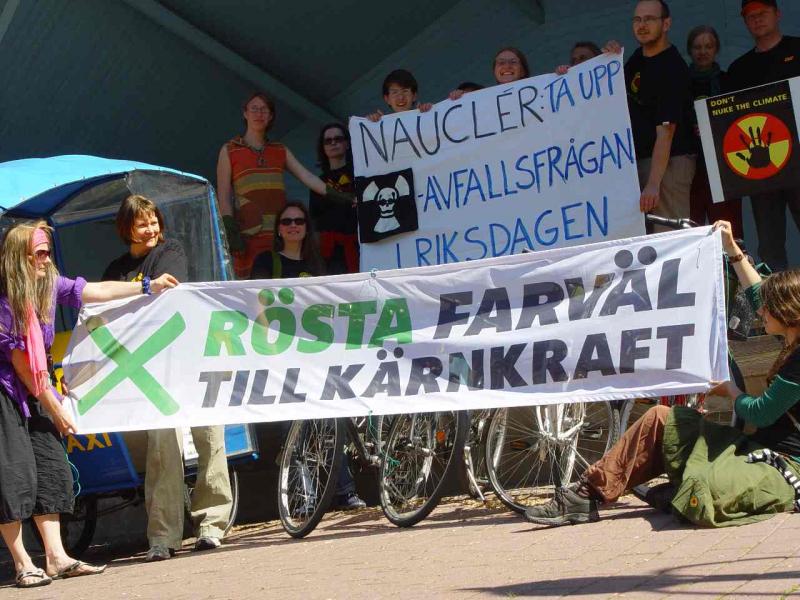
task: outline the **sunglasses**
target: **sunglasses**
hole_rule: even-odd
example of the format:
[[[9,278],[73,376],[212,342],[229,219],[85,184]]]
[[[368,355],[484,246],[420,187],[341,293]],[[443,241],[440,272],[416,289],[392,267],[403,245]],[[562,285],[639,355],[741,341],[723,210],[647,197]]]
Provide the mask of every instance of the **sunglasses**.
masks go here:
[[[306,218],[302,217],[292,218],[284,217],[279,220],[280,225],[289,226],[293,224],[299,226],[306,225]]]
[[[346,141],[346,137],[344,136],[334,136],[336,137],[324,138],[323,141],[324,145],[332,145],[342,143]]]
[[[35,258],[38,260],[42,261],[48,259],[51,255],[51,254],[50,250],[39,250],[34,253]]]

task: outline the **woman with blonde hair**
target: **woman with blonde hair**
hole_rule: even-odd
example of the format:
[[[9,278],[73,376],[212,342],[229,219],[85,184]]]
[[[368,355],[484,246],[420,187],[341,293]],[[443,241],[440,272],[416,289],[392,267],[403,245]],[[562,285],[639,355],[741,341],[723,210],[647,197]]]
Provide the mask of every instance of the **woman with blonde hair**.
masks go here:
[[[61,440],[62,436],[75,432],[76,428],[69,408],[52,385],[48,364],[48,354],[54,338],[55,306],[59,304],[80,308],[83,302],[104,302],[143,293],[157,293],[178,284],[177,280],[169,274],[139,283],[123,282],[88,283],[82,278],[71,279],[60,276],[51,260],[51,229],[41,220],[33,224],[17,224],[6,233],[0,249],[0,533],[14,560],[17,587],[35,587],[49,584],[54,579],[102,573],[106,566],[94,566],[74,559],[65,552],[60,535],[59,514],[72,512],[74,500],[72,475]],[[34,521],[44,542],[46,569],[36,568],[23,545],[20,522],[31,517]]]

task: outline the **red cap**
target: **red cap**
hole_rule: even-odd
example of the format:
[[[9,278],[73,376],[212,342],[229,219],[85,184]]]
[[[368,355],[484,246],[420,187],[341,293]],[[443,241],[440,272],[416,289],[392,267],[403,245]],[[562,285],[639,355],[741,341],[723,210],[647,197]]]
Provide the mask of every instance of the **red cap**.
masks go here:
[[[755,10],[760,10],[766,8],[778,8],[776,0],[742,0],[742,6],[741,13],[743,17]]]

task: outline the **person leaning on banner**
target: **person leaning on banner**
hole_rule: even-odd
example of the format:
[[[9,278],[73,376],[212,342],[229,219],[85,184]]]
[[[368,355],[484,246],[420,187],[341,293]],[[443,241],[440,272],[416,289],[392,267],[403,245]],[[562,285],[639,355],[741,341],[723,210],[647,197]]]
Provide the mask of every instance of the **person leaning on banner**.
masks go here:
[[[560,65],[555,69],[555,73],[559,75],[565,75],[571,67],[581,64],[593,58],[602,54],[602,50],[593,42],[589,41],[579,41],[574,44],[570,53],[570,61],[569,65]]]
[[[227,240],[232,253],[236,277],[247,279],[255,256],[271,247],[273,226],[276,215],[286,203],[284,171],[288,170],[309,189],[330,201],[338,202],[348,206],[353,204],[353,197],[330,187],[306,169],[286,146],[268,139],[267,134],[275,122],[276,110],[273,100],[263,92],[255,92],[245,101],[242,107],[246,129],[244,134],[233,138],[223,145],[219,153],[217,167],[217,194]]]
[[[184,521],[184,467],[182,457],[182,431],[178,429],[148,430],[145,481],[145,506],[148,517],[147,532],[149,550],[146,556],[147,562],[169,559],[182,544]],[[152,201],[140,195],[131,195],[123,201],[116,215],[116,232],[128,247],[128,251],[110,263],[103,275],[104,280],[129,281],[145,281],[154,279],[167,272],[175,275],[181,282],[188,279],[187,257],[179,242],[164,238],[164,223],[162,213]],[[232,498],[225,448],[223,426],[190,428],[198,456],[197,482],[192,495],[191,513],[197,536],[195,551],[219,547],[230,515]]]
[[[51,383],[53,374],[48,371],[48,355],[55,336],[55,310],[57,304],[80,308],[83,302],[103,302],[144,293],[158,293],[177,284],[177,280],[169,274],[144,282],[116,282],[88,283],[82,278],[70,279],[60,276],[51,260],[51,229],[42,221],[32,224],[22,224],[11,228],[3,238],[0,258],[0,533],[13,558],[17,587],[35,587],[49,584],[54,579],[96,574],[104,571],[106,566],[94,566],[71,558],[63,547],[60,529],[60,513],[72,513],[74,503],[73,480],[61,437],[77,431],[69,409]],[[21,521],[32,517],[44,543],[46,570],[36,568],[23,545]]]
[[[673,510],[696,525],[719,527],[749,523],[800,507],[800,446],[800,271],[785,271],[772,275],[763,281],[734,241],[730,223],[719,220],[713,226],[722,232],[723,246],[749,299],[762,316],[767,333],[783,337],[784,347],[770,370],[766,392],[757,397],[748,396],[730,382],[717,385],[709,393],[733,398],[736,415],[757,430],[747,435],[738,429],[706,420],[697,410],[681,406],[655,406],[642,416],[601,459],[586,470],[579,482],[557,490],[550,504],[528,508],[524,516],[530,522],[554,526],[599,520],[597,504],[615,501],[624,491],[666,472],[673,486],[669,501]]]
[[[693,60],[690,66],[692,99],[697,100],[721,94],[726,84],[726,74],[716,61],[720,48],[720,39],[715,29],[707,25],[700,25],[690,31],[687,38],[687,51]],[[741,210],[741,199],[733,198],[717,203],[713,202],[696,119],[694,117],[693,122],[694,139],[698,156],[696,172],[692,182],[690,197],[690,219],[699,224],[711,223],[721,220],[729,221],[732,225],[735,238],[743,238]]]
[[[668,37],[672,22],[668,5],[661,0],[639,0],[636,5],[633,20],[633,32],[640,46],[625,63],[625,76],[630,116],[641,186],[640,211],[670,218],[685,218],[689,216],[689,195],[696,164],[691,127],[691,113],[690,78],[688,66]],[[619,42],[612,41],[604,47],[604,52],[621,53]],[[654,231],[667,230],[656,226]]]
[[[734,61],[729,67],[726,90],[731,92],[800,76],[800,38],[783,35],[780,30],[781,13],[775,0],[743,0],[741,13],[746,27],[755,41],[755,47]],[[774,271],[788,268],[788,261],[785,245],[786,239],[786,207],[790,210],[796,226],[800,230],[800,185],[792,188],[752,196],[751,201],[758,238],[758,252],[760,259]],[[795,97],[795,107],[798,101]]]
[[[320,252],[326,263],[326,273],[331,274],[353,273],[359,271],[359,245],[357,231],[357,212],[355,206],[346,206],[328,202],[314,191],[310,191],[309,205],[312,218],[320,236]],[[339,123],[329,123],[321,128],[317,142],[317,151],[318,163],[322,169],[320,177],[326,185],[346,193],[354,194],[354,176],[349,134],[346,127]]]
[[[324,274],[324,269],[307,210],[302,203],[292,202],[285,206],[275,224],[273,250],[260,255],[255,259],[250,279],[276,279],[319,276]],[[334,508],[345,509],[363,508],[367,504],[356,494],[356,486],[349,468],[346,454],[338,476],[337,487],[335,491]]]

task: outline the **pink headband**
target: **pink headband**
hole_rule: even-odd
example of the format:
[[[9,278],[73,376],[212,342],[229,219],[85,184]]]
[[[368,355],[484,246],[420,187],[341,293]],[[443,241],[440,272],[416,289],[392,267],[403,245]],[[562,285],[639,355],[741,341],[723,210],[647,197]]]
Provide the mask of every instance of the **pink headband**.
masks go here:
[[[42,228],[38,228],[34,230],[31,239],[31,248],[34,249],[38,246],[44,244],[49,245],[49,238],[46,232]]]

